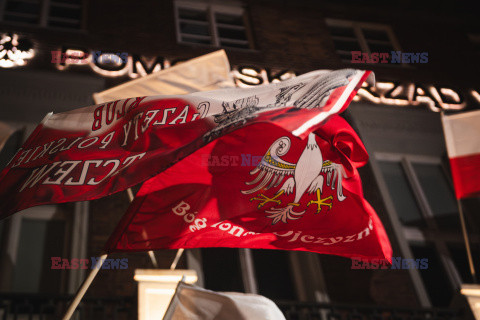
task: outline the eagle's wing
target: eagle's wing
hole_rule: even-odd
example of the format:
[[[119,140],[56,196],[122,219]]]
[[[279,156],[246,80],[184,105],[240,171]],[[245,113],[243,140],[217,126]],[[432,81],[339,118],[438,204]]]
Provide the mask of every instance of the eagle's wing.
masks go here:
[[[296,165],[279,158],[287,153],[290,147],[291,143],[289,138],[284,136],[276,140],[270,147],[256,168],[251,171],[250,175],[257,175],[254,180],[245,183],[248,185],[256,185],[252,189],[241,191],[244,194],[252,194],[264,188],[267,190],[273,187],[277,187],[283,180],[286,176],[293,175]]]
[[[294,103],[294,107],[309,109],[319,107],[323,107],[328,100],[331,94],[336,88],[348,85],[350,77],[355,74],[355,70],[351,69],[344,69],[331,72],[327,77],[320,77],[317,81],[312,83],[311,88]]]
[[[327,174],[326,184],[333,190],[335,189],[335,184],[336,182],[337,195],[338,201],[342,201],[346,198],[343,194],[342,182],[344,175],[345,177],[345,172],[343,166],[339,164],[326,160],[328,161],[324,161],[321,172]]]

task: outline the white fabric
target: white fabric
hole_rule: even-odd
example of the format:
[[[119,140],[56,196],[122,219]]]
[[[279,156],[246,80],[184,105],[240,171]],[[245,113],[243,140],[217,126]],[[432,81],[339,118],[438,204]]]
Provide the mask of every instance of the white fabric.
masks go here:
[[[141,96],[164,95],[178,95],[191,93],[199,91],[206,91],[235,86],[233,78],[230,73],[230,67],[228,59],[224,50],[220,50],[182,63],[138,79],[134,80],[128,82],[93,95],[96,104],[100,104],[105,102]]]
[[[225,88],[209,91],[201,91],[183,95],[151,95],[144,98],[142,103],[164,99],[184,99],[197,108],[200,118],[218,116],[236,110],[244,110],[245,116],[255,113],[259,113],[283,108],[290,104],[302,109],[321,108],[328,102],[331,94],[337,88],[346,86],[340,96],[336,97],[334,105],[320,113],[291,132],[297,136],[301,136],[311,127],[321,122],[330,116],[337,113],[343,107],[344,103],[360,83],[361,80],[368,72],[369,76],[367,81],[374,81],[373,75],[367,71],[348,69],[342,69],[333,71],[325,70],[314,71],[286,80],[276,83],[248,88]],[[92,114],[98,105],[52,115],[42,124],[46,127],[67,131],[91,131]],[[109,124],[104,124],[101,129],[94,132],[97,136],[108,132],[117,122],[113,121]],[[119,100],[113,106],[113,113],[128,101],[133,102],[133,99]],[[139,96],[139,91],[132,96]]]
[[[442,117],[448,154],[449,158],[453,158],[471,155],[480,153],[480,109],[479,111],[475,111]]]
[[[271,300],[259,295],[228,292],[216,292],[193,286],[180,282],[177,288],[177,290],[163,319],[166,320],[266,320],[285,320],[285,317],[278,307]]]

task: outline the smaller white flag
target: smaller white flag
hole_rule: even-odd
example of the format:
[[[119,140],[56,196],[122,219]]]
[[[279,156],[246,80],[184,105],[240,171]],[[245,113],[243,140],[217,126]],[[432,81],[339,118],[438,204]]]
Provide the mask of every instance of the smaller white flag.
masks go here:
[[[446,145],[449,157],[455,191],[457,199],[480,196],[480,110],[447,116],[442,116]]]
[[[142,96],[163,95],[176,95],[187,94],[200,91],[207,91],[236,86],[230,71],[230,66],[227,55],[224,50],[219,50],[187,61],[174,66],[128,82],[93,95],[96,104],[100,104],[105,102]]]
[[[163,319],[166,320],[202,320],[206,319],[225,320],[286,320],[283,314],[273,301],[261,295],[230,292],[215,292],[181,282],[180,281],[175,294]]]

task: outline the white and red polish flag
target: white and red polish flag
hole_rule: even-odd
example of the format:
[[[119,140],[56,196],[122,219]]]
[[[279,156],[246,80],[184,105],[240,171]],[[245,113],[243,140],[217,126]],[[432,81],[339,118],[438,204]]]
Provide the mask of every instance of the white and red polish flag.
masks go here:
[[[458,199],[480,195],[480,111],[473,111],[464,113],[446,116],[442,114],[442,119],[446,143],[452,174],[456,197]]]
[[[283,128],[269,124],[257,123],[237,130],[215,140],[155,177],[145,182],[106,245],[106,252],[209,247],[229,247],[298,250],[352,257],[360,256],[367,260],[377,259],[391,261],[392,250],[386,233],[377,215],[364,198],[360,179],[357,169],[368,161],[368,155],[360,139],[344,119],[336,115],[306,137],[298,137]]]
[[[247,89],[233,88],[185,95],[140,97],[114,101],[71,111],[47,116],[31,135],[0,175],[0,219],[28,207],[44,204],[96,199],[126,189],[153,177],[210,142],[237,129],[256,123],[269,123],[287,130],[300,137],[305,137],[328,117],[342,111],[346,108],[360,86],[370,75],[369,71],[346,69],[335,71],[315,71],[283,82]]]

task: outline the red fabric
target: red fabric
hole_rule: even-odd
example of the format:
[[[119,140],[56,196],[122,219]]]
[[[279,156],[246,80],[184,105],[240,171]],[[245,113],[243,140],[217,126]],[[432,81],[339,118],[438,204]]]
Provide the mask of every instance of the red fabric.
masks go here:
[[[357,168],[368,162],[368,156],[363,145],[351,127],[340,116],[335,116],[315,132],[312,138],[301,139],[278,127],[267,124],[254,124],[231,133],[200,149],[172,167],[144,183],[131,206],[107,244],[106,251],[132,251],[165,249],[209,247],[230,247],[299,250],[369,259],[384,259],[391,261],[392,250],[383,226],[372,208],[363,197],[361,183]],[[246,195],[241,192],[253,188],[262,182],[246,185],[261,173],[250,174],[258,166],[247,161],[249,156],[253,159],[264,159],[269,149],[271,156],[276,153],[275,143],[281,138],[286,141],[285,136],[291,140],[289,152],[284,142],[279,158],[286,163],[295,164],[295,173],[285,177],[279,185],[265,190],[272,180],[261,190]],[[327,186],[328,172],[318,172],[318,164],[323,161],[328,166],[327,160],[342,166],[345,172],[340,193],[332,170],[331,184]],[[327,199],[318,212],[316,204],[308,202],[317,200],[316,190],[311,194],[305,191],[298,202],[294,200],[302,186],[308,185],[319,176],[325,177],[321,187],[321,199]],[[282,203],[268,202],[259,208],[264,196],[273,199],[290,176],[295,179],[295,185],[291,194],[280,194],[274,199]],[[289,203],[293,211],[290,216],[294,219],[275,220],[273,212],[288,212]],[[317,156],[315,145],[319,147],[323,159]],[[332,203],[331,209],[325,203]]]
[[[480,196],[480,154],[473,154],[467,156],[452,158],[450,158],[450,162],[456,197],[458,199],[470,197]]]
[[[327,116],[345,109],[361,84],[370,75],[369,71],[341,70],[302,76],[280,83],[244,91],[244,96],[236,92],[237,99],[225,100],[225,91],[217,91],[205,98],[201,94],[178,96],[142,97],[116,101],[53,115],[46,123],[39,125],[9,164],[0,174],[0,219],[20,210],[37,205],[97,199],[126,189],[153,177],[213,140],[237,129],[255,123],[270,123],[289,131],[295,130],[320,114]],[[304,137],[317,127],[316,122],[300,135]],[[345,101],[338,99],[343,94],[348,96]],[[355,79],[354,87],[347,85]],[[298,102],[300,106],[292,107]]]
[[[18,153],[8,167],[1,173],[0,196],[0,219],[17,211],[36,205],[96,199],[124,190],[154,176],[205,144],[202,136],[217,125],[210,118],[206,118],[174,126],[168,126],[138,135],[142,138],[130,142],[126,148],[122,146],[124,135],[115,134],[105,150],[100,143],[112,132],[123,132],[123,126],[140,113],[136,112],[121,121],[112,129],[98,136],[98,140],[92,147],[81,149],[77,147],[89,138],[89,132],[67,132],[53,129],[40,125]],[[301,111],[295,108],[285,108],[278,110],[265,112],[245,123],[266,122],[275,119],[277,125],[292,130],[321,111],[314,109]],[[188,105],[187,101],[170,101],[162,108]],[[31,154],[33,159],[42,152],[45,145],[48,150],[44,156],[27,162]],[[155,105],[147,104],[143,106],[142,111],[158,108],[158,101]],[[23,159],[20,166],[16,166],[25,150],[31,150]],[[49,155],[57,147],[61,152]],[[58,170],[69,171],[65,176]],[[130,132],[130,140],[133,140],[134,133]],[[184,107],[177,107],[178,114]],[[81,184],[83,171],[85,175]],[[62,139],[67,140],[61,145]],[[68,184],[73,182],[79,185]]]

